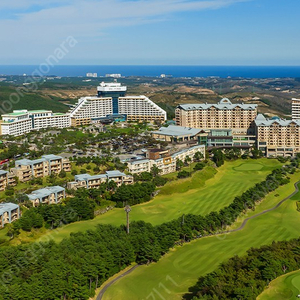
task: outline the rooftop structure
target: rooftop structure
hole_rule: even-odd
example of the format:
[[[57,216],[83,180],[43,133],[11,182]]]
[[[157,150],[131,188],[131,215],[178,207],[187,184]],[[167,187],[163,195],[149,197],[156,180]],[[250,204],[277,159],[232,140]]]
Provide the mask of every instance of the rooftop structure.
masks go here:
[[[182,104],[177,106],[177,107],[187,111],[194,110],[205,110],[209,109],[213,107],[219,110],[231,110],[237,108],[239,108],[243,110],[256,110],[257,108],[257,104],[248,104],[240,103],[234,104],[227,98],[223,98],[219,103],[215,104],[210,104],[206,103],[200,104]]]
[[[184,127],[184,126],[169,125],[168,127],[160,127],[158,131],[153,131],[152,133],[152,137],[158,140],[161,140],[169,142],[185,142],[192,141],[192,140],[201,144],[205,142],[207,134],[204,130],[197,128]]]

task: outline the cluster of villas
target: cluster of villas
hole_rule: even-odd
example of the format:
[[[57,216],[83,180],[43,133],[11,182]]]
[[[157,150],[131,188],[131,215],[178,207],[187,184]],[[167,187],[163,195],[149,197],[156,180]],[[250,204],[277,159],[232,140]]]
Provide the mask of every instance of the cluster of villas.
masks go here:
[[[26,182],[34,178],[42,178],[48,176],[52,174],[59,174],[62,170],[66,172],[71,172],[71,164],[69,160],[64,158],[60,156],[50,154],[42,156],[42,158],[33,160],[27,159],[23,159],[15,161],[15,167],[10,169],[10,171],[0,170],[0,191],[4,191],[8,186],[12,186],[16,185],[16,177],[19,182]]]
[[[123,173],[117,170],[114,171],[108,171],[104,174],[97,175],[93,175],[85,174],[75,175],[75,181],[71,182],[68,182],[67,187],[69,189],[76,189],[80,188],[93,189],[99,188],[101,184],[110,181],[114,181],[118,187],[124,184],[134,184],[133,176]],[[66,191],[64,187],[58,186],[49,186],[34,191],[29,194],[27,194],[28,200],[32,202],[33,207],[41,205],[48,205],[61,203],[66,197]],[[21,214],[19,205],[11,203],[0,203],[0,228],[4,227],[5,224],[10,223],[20,218]]]
[[[192,147],[182,150],[171,155],[169,150],[153,149],[149,150],[146,159],[138,160],[129,162],[127,166],[128,171],[133,174],[138,174],[144,172],[150,172],[152,167],[156,166],[161,170],[161,174],[167,174],[176,171],[176,160],[179,159],[184,161],[186,157],[193,158],[198,151],[205,157],[205,145],[197,145]],[[62,170],[71,171],[70,162],[59,156],[51,155],[46,155],[38,160],[29,160],[27,159],[16,161],[16,167],[12,169],[17,173],[10,173],[3,171],[3,176],[7,179],[9,174],[18,174],[20,181],[27,181],[34,177],[43,177],[49,175],[53,172],[58,173]],[[134,184],[134,177],[117,170],[112,171],[107,171],[103,174],[96,175],[84,174],[75,175],[74,181],[67,182],[67,189],[71,189],[76,190],[80,188],[91,189],[97,189],[104,183],[111,181],[115,182],[116,186]],[[66,189],[60,186],[51,186],[36,190],[27,195],[28,200],[32,202],[33,206],[44,205],[57,204],[63,201],[66,196]],[[0,206],[0,227],[17,220],[20,216],[20,210],[19,206],[12,203],[2,203]],[[3,186],[3,190],[7,187],[7,183]]]
[[[35,130],[39,130],[45,128],[65,128],[103,122],[104,123],[125,120],[138,122],[143,121],[152,122],[157,121],[162,122],[166,121],[167,115],[165,111],[145,96],[126,96],[127,87],[115,82],[113,83],[106,83],[102,82],[97,88],[97,96],[82,97],[78,100],[77,104],[73,105],[67,113],[54,113],[50,110],[16,110],[11,113],[1,115],[2,119],[0,122],[0,134],[4,135],[19,136]]]

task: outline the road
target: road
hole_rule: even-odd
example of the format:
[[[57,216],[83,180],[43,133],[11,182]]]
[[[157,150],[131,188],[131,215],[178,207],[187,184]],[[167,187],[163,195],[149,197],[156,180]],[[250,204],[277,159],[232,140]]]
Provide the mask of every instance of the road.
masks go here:
[[[296,194],[299,190],[298,185],[300,181],[298,181],[294,184],[295,190],[292,194],[291,194],[282,200],[273,207],[269,209],[263,211],[257,214],[245,219],[241,225],[241,226],[236,229],[218,233],[219,234],[235,232],[242,230],[245,226],[249,220],[253,219],[267,213],[276,209],[283,203],[289,199]],[[136,268],[140,266],[141,265],[136,265],[124,273],[120,275],[110,282],[106,284],[100,292],[96,299],[97,300],[102,300],[102,298],[105,292],[110,286],[121,278],[129,274],[135,270]]]

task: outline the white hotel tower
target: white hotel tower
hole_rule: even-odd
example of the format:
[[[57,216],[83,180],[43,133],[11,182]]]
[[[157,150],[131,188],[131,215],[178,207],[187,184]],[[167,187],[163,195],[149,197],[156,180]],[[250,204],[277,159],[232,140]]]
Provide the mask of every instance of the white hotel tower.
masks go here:
[[[126,119],[129,121],[156,121],[164,122],[167,117],[165,111],[145,96],[126,96],[127,87],[115,82],[113,83],[106,83],[102,82],[97,88],[98,95],[93,97],[83,97],[79,99],[77,104],[73,106],[69,112],[71,117],[71,125],[74,126],[89,124],[93,121],[100,120],[107,117],[118,117]]]

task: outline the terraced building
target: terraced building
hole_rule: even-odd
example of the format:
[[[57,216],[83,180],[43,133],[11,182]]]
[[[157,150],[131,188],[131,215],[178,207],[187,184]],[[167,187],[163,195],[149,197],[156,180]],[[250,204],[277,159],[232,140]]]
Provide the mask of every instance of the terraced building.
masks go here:
[[[83,97],[79,99],[77,104],[70,109],[71,124],[72,126],[85,125],[104,118],[118,116],[123,116],[123,118],[129,121],[144,121],[151,122],[155,121],[164,122],[167,117],[166,112],[147,97],[145,96],[126,96],[127,87],[116,82],[112,83],[106,83],[102,82],[97,89],[98,95],[93,97]]]

